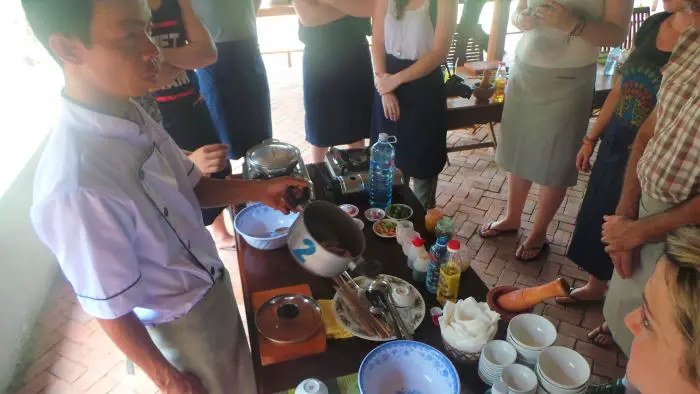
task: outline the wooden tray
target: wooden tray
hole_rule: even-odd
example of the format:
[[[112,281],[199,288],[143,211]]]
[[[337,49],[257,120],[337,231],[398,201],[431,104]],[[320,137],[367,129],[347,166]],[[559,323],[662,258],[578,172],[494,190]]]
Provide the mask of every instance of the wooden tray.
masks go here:
[[[302,342],[291,344],[276,344],[268,340],[257,331],[249,334],[258,336],[261,364],[264,366],[308,356],[325,352],[326,348],[326,337],[325,328],[321,328],[314,336],[307,340]],[[252,306],[256,312],[268,300],[278,295],[285,294],[301,294],[313,298],[309,285],[304,284],[252,293]]]
[[[493,70],[494,71],[498,69],[500,61],[481,61],[479,62],[467,62],[459,69],[464,73],[469,76],[482,76],[485,71]]]

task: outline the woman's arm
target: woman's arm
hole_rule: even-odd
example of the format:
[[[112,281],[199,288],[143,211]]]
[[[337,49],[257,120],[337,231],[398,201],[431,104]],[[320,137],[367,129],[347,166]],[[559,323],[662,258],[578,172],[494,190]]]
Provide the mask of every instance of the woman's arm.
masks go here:
[[[321,4],[313,0],[293,0],[293,6],[302,25],[309,27],[324,25],[339,19],[346,15],[343,12],[333,7],[323,4]]]
[[[457,0],[438,0],[438,11],[437,24],[431,50],[419,58],[414,64],[398,73],[384,77],[378,86],[380,94],[386,94],[391,92],[402,84],[416,80],[428,74],[445,61],[452,39],[456,26]]]
[[[577,36],[597,46],[616,46],[624,41],[628,33],[629,25],[633,9],[634,0],[605,0],[604,15],[601,21],[586,20],[583,29]],[[573,31],[581,21],[581,18],[575,15],[565,7],[554,0],[545,0],[545,3],[537,8],[536,15],[540,22],[568,33]]]
[[[616,73],[613,77],[613,87],[608,95],[592,128],[588,134],[588,138],[592,140],[597,140],[611,119],[620,98],[621,88],[621,77],[619,73]]]
[[[527,0],[519,0],[516,8],[514,12],[511,17],[511,23],[517,28],[522,31],[526,31],[530,30],[534,28],[536,22],[536,18],[532,16],[530,12],[527,4]]]
[[[375,8],[372,19],[372,35],[371,39],[372,45],[371,49],[375,75],[380,76],[386,74],[386,58],[384,30],[384,20],[388,5],[388,0],[377,0],[375,4]]]
[[[330,6],[339,10],[345,14],[350,16],[367,18],[372,16],[374,11],[375,0],[318,0],[320,4],[324,4]]]
[[[208,31],[193,10],[191,0],[178,0],[182,13],[183,21],[188,40],[187,45],[177,48],[171,48],[163,49],[162,53],[166,62],[174,66],[185,69],[194,69],[204,67],[217,61],[217,51],[212,39]]]

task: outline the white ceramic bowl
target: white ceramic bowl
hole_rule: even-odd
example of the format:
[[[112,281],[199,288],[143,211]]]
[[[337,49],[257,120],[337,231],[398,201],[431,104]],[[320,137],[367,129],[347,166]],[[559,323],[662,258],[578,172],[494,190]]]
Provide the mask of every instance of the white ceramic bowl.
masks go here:
[[[588,382],[591,374],[591,370],[587,361],[578,353],[574,350],[559,346],[554,346],[544,350],[538,359],[537,366],[543,377],[554,385],[560,388],[570,390],[577,390]]]
[[[521,364],[511,364],[503,369],[501,376],[501,380],[509,387],[509,393],[526,394],[531,394],[536,391],[538,382],[535,372],[531,369]]]
[[[529,350],[541,350],[552,345],[556,341],[557,335],[556,327],[547,319],[541,316],[534,314],[520,314],[511,320],[508,326],[507,332],[512,337],[515,342],[523,348]]]
[[[460,382],[458,373],[453,365],[446,356],[436,349],[420,342],[398,340],[384,343],[373,350],[365,357],[360,366],[358,376],[358,383],[361,394],[410,393],[460,394]]]
[[[361,230],[363,230],[365,225],[364,226],[364,222],[362,220],[355,218],[353,218],[353,220],[357,227]]]
[[[487,343],[482,351],[480,359],[483,359],[486,366],[500,367],[501,369],[508,365],[514,363],[517,357],[517,353],[512,344],[502,340],[494,340]]]
[[[260,203],[256,203],[248,206],[238,213],[235,218],[234,223],[235,230],[240,234],[251,247],[263,250],[270,250],[282,247],[286,244],[287,237],[289,229],[298,217],[298,213],[291,213],[286,215],[266,205]],[[275,234],[275,229],[286,228],[285,231]]]
[[[540,354],[543,350],[530,350],[525,348],[515,341],[512,336],[508,334],[505,340],[513,345],[517,352],[517,361],[524,364],[534,367]]]
[[[537,368],[535,368],[535,373],[538,380],[538,387],[541,388],[541,392],[545,394],[583,394],[587,391],[589,384],[587,383],[579,388],[573,389],[564,389],[557,386],[550,382],[542,376],[541,371]]]

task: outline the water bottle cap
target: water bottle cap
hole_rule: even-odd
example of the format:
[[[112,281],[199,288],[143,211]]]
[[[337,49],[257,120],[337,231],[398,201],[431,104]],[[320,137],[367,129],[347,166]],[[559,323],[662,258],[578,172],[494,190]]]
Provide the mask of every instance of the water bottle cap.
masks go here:
[[[452,250],[457,251],[459,250],[461,246],[459,241],[455,239],[449,241],[447,247]]]
[[[437,239],[437,243],[442,245],[446,245],[448,242],[448,237],[446,236],[441,236]]]
[[[412,244],[417,247],[420,247],[424,245],[425,241],[421,238],[420,237],[416,237],[412,240]]]
[[[378,137],[378,141],[385,142],[387,142],[389,138],[388,134],[386,133],[379,133]]]

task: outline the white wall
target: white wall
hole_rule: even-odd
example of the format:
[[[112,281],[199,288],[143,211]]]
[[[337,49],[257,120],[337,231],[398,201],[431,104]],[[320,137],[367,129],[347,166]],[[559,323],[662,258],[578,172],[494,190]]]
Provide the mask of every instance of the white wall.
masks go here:
[[[4,392],[9,384],[16,367],[22,356],[22,347],[31,335],[31,331],[53,285],[58,267],[53,256],[36,237],[29,216],[29,209],[31,205],[33,178],[40,152],[36,152],[17,178],[5,192],[0,194],[0,392]],[[4,150],[13,149],[5,145]]]

